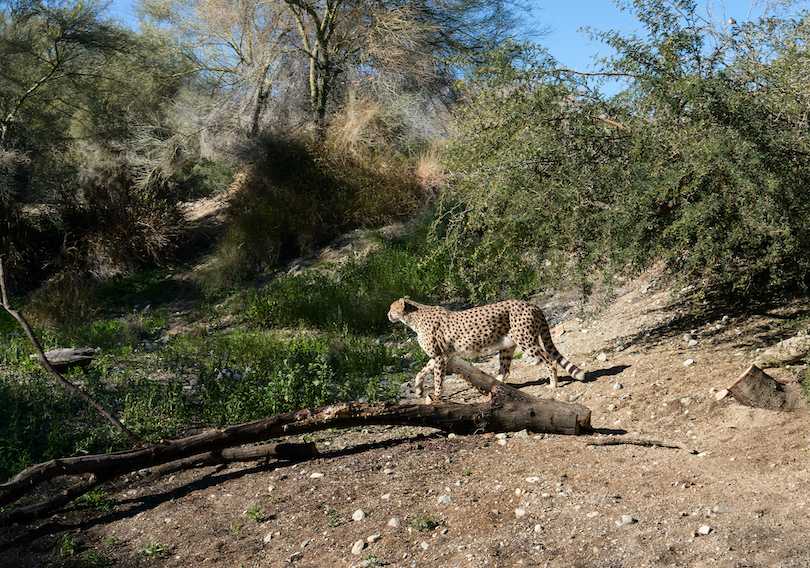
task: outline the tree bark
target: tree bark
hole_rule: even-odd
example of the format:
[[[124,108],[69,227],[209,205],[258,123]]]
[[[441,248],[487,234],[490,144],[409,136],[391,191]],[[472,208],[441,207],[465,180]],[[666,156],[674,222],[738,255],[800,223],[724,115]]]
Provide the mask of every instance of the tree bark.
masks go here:
[[[55,369],[61,372],[71,367],[78,366],[85,367],[91,363],[96,350],[93,348],[58,348],[44,353],[45,357]],[[28,356],[31,360],[37,360],[39,356],[36,354]]]
[[[784,410],[789,406],[788,394],[783,385],[772,378],[753,363],[737,380],[728,390],[736,400],[745,405],[773,410]]]

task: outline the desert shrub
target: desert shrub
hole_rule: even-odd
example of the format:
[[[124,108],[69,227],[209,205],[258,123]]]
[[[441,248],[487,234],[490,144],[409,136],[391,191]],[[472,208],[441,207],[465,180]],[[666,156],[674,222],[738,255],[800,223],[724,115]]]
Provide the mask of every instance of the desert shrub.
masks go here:
[[[198,282],[209,293],[228,288],[287,257],[307,252],[339,231],[359,226],[378,225],[416,211],[427,198],[420,179],[436,184],[436,172],[425,164],[421,172],[416,172],[417,158],[408,156],[395,143],[404,125],[379,105],[365,101],[348,107],[344,113],[331,118],[330,126],[317,135],[298,134],[294,137],[265,139],[253,154],[257,157],[236,176],[229,208],[227,233],[200,272]]]
[[[661,260],[674,278],[748,297],[777,289],[807,290],[810,265],[810,201],[804,191],[810,181],[807,147],[805,69],[795,54],[794,42],[803,43],[808,33],[807,18],[771,18],[736,29],[733,36],[705,21],[693,2],[627,2],[649,34],[627,38],[616,32],[594,34],[618,51],[605,70],[628,78],[627,90],[608,100],[559,68],[553,58],[537,46],[513,45],[494,51],[482,65],[473,65],[463,87],[469,104],[458,111],[459,135],[452,145],[450,165],[460,175],[441,197],[435,240],[451,254],[452,276],[463,295],[475,298],[517,297],[562,280],[587,287],[593,275],[633,274]]]

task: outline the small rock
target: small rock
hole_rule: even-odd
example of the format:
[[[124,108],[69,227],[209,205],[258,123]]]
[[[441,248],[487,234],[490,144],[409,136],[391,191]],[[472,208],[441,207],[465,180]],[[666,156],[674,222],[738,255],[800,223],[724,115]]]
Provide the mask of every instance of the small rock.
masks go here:
[[[718,513],[722,514],[724,513],[728,513],[728,509],[726,507],[719,505],[715,505],[712,510],[714,513]]]
[[[692,358],[685,360],[683,364],[688,367],[689,366],[693,365],[695,362]]]
[[[599,512],[595,511],[593,511],[586,514],[587,519],[588,518],[594,518],[598,516],[599,516]]]
[[[728,396],[729,392],[727,389],[723,389],[719,391],[715,394],[715,396],[716,400],[720,401],[721,400]]]
[[[271,530],[263,539],[263,540],[265,543],[269,543],[272,539],[274,535],[274,534]]]
[[[311,541],[308,539],[304,541],[303,541],[300,546],[301,548],[305,548],[309,545]]]
[[[544,531],[542,525],[538,524],[537,523],[534,527],[534,532],[537,533]]]
[[[366,545],[366,544],[363,540],[359,540],[354,543],[352,547],[351,552],[353,555],[357,555],[361,554],[364,549]]]
[[[376,542],[381,539],[381,535],[377,534],[373,534],[375,535],[370,535],[366,540],[368,544],[372,544]]]
[[[395,528],[397,528],[401,526],[401,524],[398,518],[394,517],[395,518],[392,518],[388,521],[387,526]]]
[[[627,525],[636,523],[637,521],[634,517],[628,514],[625,514],[621,516],[621,525]]]
[[[509,438],[507,433],[498,433],[497,435],[496,433],[496,438],[500,440]]]
[[[382,472],[383,474],[388,475],[392,474],[394,471],[394,470],[389,468],[385,468]]]
[[[363,520],[366,516],[365,512],[361,509],[357,509],[352,515],[352,519],[355,521],[359,521]]]
[[[420,542],[420,546],[423,550],[427,550],[428,549],[430,545],[425,541]]]
[[[711,527],[707,525],[704,525],[699,528],[697,532],[702,535],[708,535],[712,531]]]
[[[310,476],[310,478],[315,479],[324,477],[324,474],[319,472],[313,472]]]
[[[526,478],[525,477],[526,482],[531,483],[536,483],[540,481],[541,479],[540,477],[536,476],[531,476]]]
[[[607,359],[607,355],[603,352],[596,357],[597,360],[601,362],[605,362]]]
[[[441,504],[446,504],[451,502],[451,496],[446,494],[442,495],[438,498],[438,503]]]
[[[515,437],[522,438],[527,438],[529,437],[528,430],[527,432],[526,428],[515,433]]]
[[[578,394],[571,395],[569,398],[569,402],[574,402],[580,398],[582,393],[576,393]]]
[[[526,511],[525,509],[519,508],[515,510],[515,514],[517,518],[521,518],[525,516],[527,512]]]
[[[688,341],[688,345],[689,347],[693,347],[697,345],[698,343],[698,341],[694,339],[692,339]]]
[[[688,342],[692,340],[693,338],[691,334],[689,333],[685,333],[683,337],[684,341]]]
[[[619,390],[623,389],[623,385],[622,384],[617,382],[617,383],[614,384],[613,389],[615,390]]]

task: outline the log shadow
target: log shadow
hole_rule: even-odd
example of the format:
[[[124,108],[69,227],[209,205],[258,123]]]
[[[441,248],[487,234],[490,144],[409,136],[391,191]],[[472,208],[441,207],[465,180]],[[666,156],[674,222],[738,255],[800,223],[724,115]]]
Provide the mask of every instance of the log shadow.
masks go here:
[[[180,486],[138,496],[115,500],[112,510],[92,518],[84,517],[65,520],[59,517],[76,509],[64,509],[59,516],[55,516],[41,525],[0,546],[0,555],[6,555],[25,543],[39,542],[41,538],[77,529],[86,529],[133,517],[168,501],[181,499],[196,492],[212,488],[226,482],[261,473],[266,473],[298,463],[313,461],[309,459],[301,460],[275,460],[265,459],[248,468],[235,470],[229,468],[227,464],[199,466],[213,468],[200,478]],[[403,444],[416,443],[441,435],[437,432],[428,434],[420,434],[376,442],[363,443],[337,450],[322,452],[314,459],[328,459],[359,454],[375,449],[385,449]],[[106,486],[107,490],[120,493],[133,484],[121,483],[111,486]],[[50,543],[43,544],[41,550],[43,554],[50,548]]]

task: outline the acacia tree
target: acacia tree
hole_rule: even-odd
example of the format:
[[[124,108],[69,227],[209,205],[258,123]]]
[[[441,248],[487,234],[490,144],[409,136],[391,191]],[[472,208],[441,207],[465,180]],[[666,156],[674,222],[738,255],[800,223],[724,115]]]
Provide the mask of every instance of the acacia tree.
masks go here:
[[[520,26],[518,13],[525,7],[520,0],[510,1],[457,0],[445,3],[392,1],[370,2],[351,0],[212,0],[141,0],[140,9],[146,18],[170,24],[192,49],[200,70],[223,86],[232,101],[250,102],[250,131],[257,131],[261,113],[272,100],[291,95],[290,85],[305,89],[311,116],[317,120],[323,120],[337,86],[346,86],[344,90],[396,76],[400,85],[414,85],[440,93],[436,85],[448,86],[452,80],[447,61],[451,54],[480,47],[482,40],[497,41]]]

